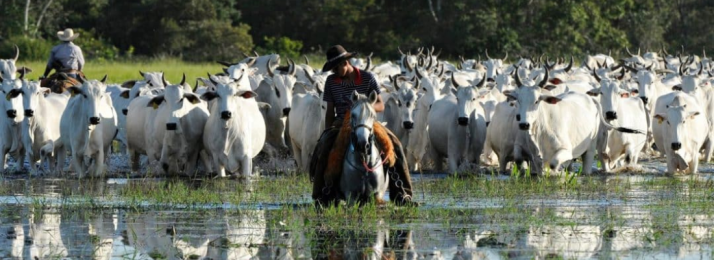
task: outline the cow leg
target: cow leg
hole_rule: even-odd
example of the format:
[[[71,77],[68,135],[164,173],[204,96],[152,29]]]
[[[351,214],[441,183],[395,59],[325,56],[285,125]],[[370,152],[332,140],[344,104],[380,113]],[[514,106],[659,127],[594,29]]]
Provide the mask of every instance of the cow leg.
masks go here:
[[[585,154],[584,153],[582,159],[583,163],[582,168],[582,173],[585,174],[591,174],[592,172],[592,166],[594,158],[595,152],[596,154],[595,147],[591,146]]]
[[[550,169],[557,172],[559,171],[559,167],[565,163],[571,160],[572,154],[573,153],[568,150],[564,149],[559,149],[551,158],[548,165]]]
[[[7,154],[5,151],[5,150],[2,145],[0,145],[0,149],[3,151],[0,151],[0,157],[2,164],[2,165],[0,168],[0,172],[4,172],[6,170],[7,162]]]
[[[710,162],[711,160],[712,154],[714,151],[714,139],[712,139],[712,136],[705,141],[705,148],[704,146],[705,154],[704,162]]]
[[[692,154],[692,160],[689,164],[689,172],[690,174],[694,174],[698,172],[698,165],[700,157],[699,152],[697,151],[693,153]]]
[[[252,160],[248,155],[244,155],[241,159],[242,173],[241,173],[243,177],[248,177],[252,176]]]
[[[66,159],[66,151],[64,147],[58,146],[55,142],[54,147],[49,148],[53,151],[52,152],[56,157],[56,164],[52,165],[53,170],[53,174],[60,176],[63,172]]]
[[[78,177],[79,178],[83,178],[85,173],[84,171],[83,164],[83,160],[84,156],[79,154],[74,151],[73,151],[71,155],[72,157],[71,162],[72,166]]]
[[[196,167],[199,156],[199,152],[196,151],[192,151],[188,157],[186,163],[185,169],[184,172],[186,176],[194,176],[194,175],[196,171]]]
[[[297,145],[295,141],[291,138],[290,141],[290,145],[292,150],[292,154],[297,166],[297,170],[300,171],[305,171],[305,165],[303,164],[303,160],[304,156],[302,153],[302,149]]]
[[[133,149],[131,149],[129,148],[128,150],[130,167],[132,172],[138,172],[140,164],[140,157],[138,153]]]
[[[103,149],[99,149],[96,154],[96,158],[93,163],[94,165],[94,172],[93,172],[95,177],[100,177],[104,175],[104,168],[105,150]]]
[[[205,169],[206,173],[214,173],[214,166],[210,156],[206,151],[207,150],[202,149],[199,154],[200,157]]]
[[[222,178],[226,177],[226,174],[224,165],[221,164],[221,160],[219,158],[220,154],[212,154],[213,163],[215,168],[217,172],[217,176]]]
[[[38,170],[37,161],[41,158],[37,158],[33,152],[32,149],[27,149],[27,155],[26,155],[28,159],[30,167],[30,173],[32,176],[36,176],[38,174]],[[40,161],[40,165],[42,165],[42,161]]]

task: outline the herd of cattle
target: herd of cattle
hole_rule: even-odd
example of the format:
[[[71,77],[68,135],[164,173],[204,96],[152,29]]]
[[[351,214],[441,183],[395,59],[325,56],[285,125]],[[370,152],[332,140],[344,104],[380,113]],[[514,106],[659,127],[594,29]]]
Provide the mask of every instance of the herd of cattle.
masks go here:
[[[520,58],[509,64],[506,57],[480,60],[462,58],[455,65],[440,59],[433,49],[421,48],[414,54],[401,52],[401,60],[374,65],[371,58],[350,60],[354,66],[371,72],[379,82],[386,111],[379,113],[379,120],[401,139],[411,170],[419,170],[432,163],[440,171],[446,159],[449,172],[470,171],[482,164],[497,165],[505,172],[509,164],[538,174],[547,169],[557,172],[570,168],[573,160],[582,158],[584,173],[590,173],[593,160],[599,158],[603,172],[619,167],[636,165],[641,154],[661,155],[666,158],[668,173],[697,171],[700,155],[707,162],[711,160],[714,146],[714,98],[712,60],[705,55],[671,55],[665,52],[632,53],[617,61],[609,55],[587,56],[578,68],[572,59]],[[24,70],[15,64],[20,52],[13,58],[0,60],[0,78],[4,98],[0,103],[5,113],[0,113],[0,153],[5,171],[7,153],[19,162],[29,161],[31,174],[37,174],[47,161],[47,172],[62,173],[67,152],[72,170],[80,177],[101,175],[113,140],[117,140],[128,154],[132,171],[139,171],[141,154],[166,174],[194,174],[200,161],[206,171],[223,176],[228,172],[243,176],[253,175],[252,159],[261,151],[272,157],[288,151],[293,155],[299,171],[307,171],[311,154],[324,127],[325,103],[321,100],[327,74],[313,70],[306,57],[304,65],[290,60],[281,68],[279,54],[247,56],[237,63],[219,62],[225,66],[223,72],[197,79],[192,88],[184,77],[178,85],[167,82],[161,72],[140,72],[142,79],[129,81],[119,85],[105,84],[106,76],[101,80],[83,80],[63,94],[51,93],[38,82],[26,79]]]

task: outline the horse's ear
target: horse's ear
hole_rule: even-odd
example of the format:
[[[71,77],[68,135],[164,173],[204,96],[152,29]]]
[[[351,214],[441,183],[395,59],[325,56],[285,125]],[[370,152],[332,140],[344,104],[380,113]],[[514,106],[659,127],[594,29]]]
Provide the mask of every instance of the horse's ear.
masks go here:
[[[369,97],[369,101],[371,104],[375,104],[378,99],[378,95],[376,91],[371,91]]]
[[[355,89],[352,93],[351,97],[351,101],[354,103],[358,101],[359,99],[359,94]]]

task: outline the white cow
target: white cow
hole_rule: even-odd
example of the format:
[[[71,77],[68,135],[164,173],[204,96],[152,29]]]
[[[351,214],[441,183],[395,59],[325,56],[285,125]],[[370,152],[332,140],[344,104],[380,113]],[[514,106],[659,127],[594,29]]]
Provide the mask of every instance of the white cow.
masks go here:
[[[175,174],[181,172],[192,177],[194,173],[199,154],[203,147],[202,139],[204,127],[209,116],[206,103],[201,101],[199,96],[185,89],[185,73],[179,85],[167,85],[163,95],[154,96],[147,105],[158,109],[154,122],[153,142],[146,145],[153,145],[153,151],[161,151],[159,161],[165,174]],[[210,167],[210,163],[205,166]]]
[[[606,78],[601,80],[601,87],[590,92],[600,94],[600,102],[606,121],[617,121],[616,125],[633,129],[644,132],[647,131],[647,114],[645,110],[644,103],[637,97],[631,96],[629,91],[625,90],[620,87],[621,83],[616,80]],[[604,171],[609,171],[614,168],[623,157],[627,165],[636,165],[638,161],[640,151],[642,151],[647,139],[645,135],[641,135],[627,134],[610,130],[601,129],[602,134],[598,142],[599,157]]]
[[[488,151],[493,151],[498,158],[500,172],[505,172],[508,162],[515,162],[523,171],[525,168],[523,162],[527,160],[530,164],[530,168],[532,172],[540,172],[540,167],[542,163],[538,154],[529,153],[538,149],[531,148],[535,146],[529,138],[527,133],[518,129],[520,115],[518,114],[517,101],[505,101],[498,104],[495,109],[491,122],[487,129],[486,140],[484,146],[484,154],[489,157]]]
[[[546,69],[544,79],[537,85],[527,86],[522,84],[518,75],[515,77],[518,88],[514,93],[509,93],[517,100],[520,118],[519,129],[528,132],[532,141],[537,147],[538,151],[531,151],[531,154],[540,154],[546,167],[559,172],[559,166],[580,156],[583,160],[583,174],[590,174],[592,170],[591,166],[595,153],[595,145],[600,125],[597,118],[602,118],[597,102],[587,95],[574,92],[565,93],[557,96],[552,96],[542,90],[546,85],[548,77],[548,72]]]
[[[18,169],[22,170],[25,156],[25,148],[21,140],[22,132],[22,123],[24,118],[23,113],[18,112],[23,110],[22,100],[10,98],[12,92],[20,91],[22,84],[20,80],[10,79],[5,80],[3,77],[0,77],[0,84],[2,92],[5,97],[0,103],[0,165],[0,172],[5,171],[7,159],[7,154],[11,154],[15,160]]]
[[[270,108],[266,110],[260,110],[263,114],[267,128],[266,136],[269,146],[265,146],[266,152],[274,157],[276,151],[272,149],[285,150],[288,148],[285,142],[286,120],[291,110],[292,102],[292,89],[296,81],[295,75],[296,71],[295,67],[291,65],[288,74],[284,74],[274,73],[272,69],[267,68],[268,74],[265,78],[254,91],[257,93],[257,101],[269,104]]]
[[[234,81],[229,81],[225,78],[211,79],[212,83],[216,86],[216,90],[206,92],[200,98],[208,101],[218,98],[218,104],[211,107],[210,116],[205,126],[203,139],[205,148],[213,160],[219,176],[224,177],[226,167],[229,172],[240,172],[243,177],[252,176],[252,160],[263,148],[265,142],[266,132],[265,120],[260,115],[259,105],[255,98],[256,93],[252,91],[247,77],[244,76]]]
[[[707,140],[703,147],[705,158],[704,157],[705,162],[709,162],[711,160],[714,149],[714,90],[710,87],[706,87],[706,83],[708,83],[708,79],[702,77],[702,70],[700,69],[698,73],[690,74],[681,73],[681,90],[695,97],[698,103],[702,109],[701,113],[707,120],[709,126],[709,130],[707,134]]]
[[[16,67],[16,62],[19,57],[19,49],[16,45],[15,47],[16,53],[14,58],[12,59],[0,59],[0,77],[7,80],[12,80],[16,79],[16,72],[21,72],[19,71],[21,70]]]
[[[427,148],[429,144],[428,123],[428,115],[432,105],[436,101],[445,97],[442,90],[444,87],[444,83],[439,77],[427,75],[417,82],[417,86],[423,94],[417,101],[417,106],[415,109],[414,126],[407,145],[407,162],[410,164],[408,168],[418,172],[422,159],[427,152]]]
[[[293,106],[294,110],[289,114],[289,133],[293,156],[297,162],[298,170],[306,172],[308,168],[313,151],[324,128],[324,118],[326,106],[322,100],[322,91],[312,85],[315,90],[308,90],[308,92],[299,94],[294,94],[293,99]]]
[[[21,99],[23,103],[25,117],[22,126],[22,143],[26,150],[28,159],[30,163],[31,174],[35,175],[39,172],[35,163],[40,159],[40,149],[50,141],[57,140],[60,136],[60,118],[69,100],[69,96],[52,93],[50,89],[41,87],[40,82],[21,79],[22,84],[22,88],[12,90],[7,97]],[[49,171],[53,173],[55,164],[54,157],[49,156]],[[18,97],[21,93],[22,97]]]
[[[141,154],[148,155],[150,159],[155,158],[156,151],[153,151],[153,146],[148,146],[147,139],[153,139],[151,132],[147,132],[147,126],[151,125],[153,130],[153,121],[158,111],[148,106],[149,101],[157,94],[152,91],[147,91],[146,95],[140,95],[132,99],[127,109],[126,135],[127,141],[127,151],[129,155],[130,164],[133,172],[139,171],[140,162],[139,157]],[[163,91],[163,87],[159,89]]]
[[[394,84],[395,92],[390,95],[385,108],[384,115],[390,115],[384,118],[388,119],[386,127],[390,129],[405,147],[404,146],[405,152],[408,151],[409,137],[410,134],[414,128],[415,122],[415,110],[417,106],[417,84],[413,82],[403,80],[403,77],[396,77],[394,80]]]
[[[479,158],[483,150],[484,142],[486,138],[486,120],[483,109],[478,102],[478,89],[485,85],[486,77],[476,84],[461,86],[452,75],[452,84],[457,87],[455,96],[449,96],[434,103],[428,115],[429,137],[431,147],[430,154],[436,165],[437,170],[441,170],[443,156],[448,158],[449,173],[456,173],[462,165],[479,164]]]
[[[686,170],[690,173],[696,173],[698,170],[698,166],[700,154],[699,151],[707,137],[709,126],[707,121],[702,113],[702,109],[693,96],[682,92],[674,92],[661,96],[656,100],[654,120],[652,128],[655,142],[658,148],[664,151],[667,162],[667,173],[672,174]]]
[[[72,95],[62,115],[60,122],[60,138],[54,147],[59,162],[64,163],[65,151],[69,151],[72,157],[71,163],[79,178],[84,177],[86,173],[96,177],[103,173],[104,166],[105,152],[108,152],[112,142],[118,131],[116,113],[113,107],[109,93],[106,93],[106,75],[101,81],[80,79],[81,87],[73,86],[68,89]],[[61,171],[63,167],[56,167]]]

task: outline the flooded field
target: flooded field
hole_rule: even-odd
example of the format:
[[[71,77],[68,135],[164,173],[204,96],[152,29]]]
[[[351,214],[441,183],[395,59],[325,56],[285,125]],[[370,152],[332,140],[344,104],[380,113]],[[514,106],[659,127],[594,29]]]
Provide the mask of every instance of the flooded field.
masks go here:
[[[423,205],[418,208],[374,207],[315,210],[310,197],[311,185],[307,177],[284,174],[267,174],[253,181],[201,179],[127,178],[116,176],[104,179],[71,180],[5,175],[0,182],[0,258],[5,259],[276,259],[504,259],[648,259],[658,258],[712,259],[714,219],[712,167],[706,164],[702,173],[692,176],[664,176],[658,169],[664,166],[661,162],[648,162],[641,173],[598,174],[589,176],[531,177],[484,174],[457,178],[439,174],[415,174],[415,199]]]

